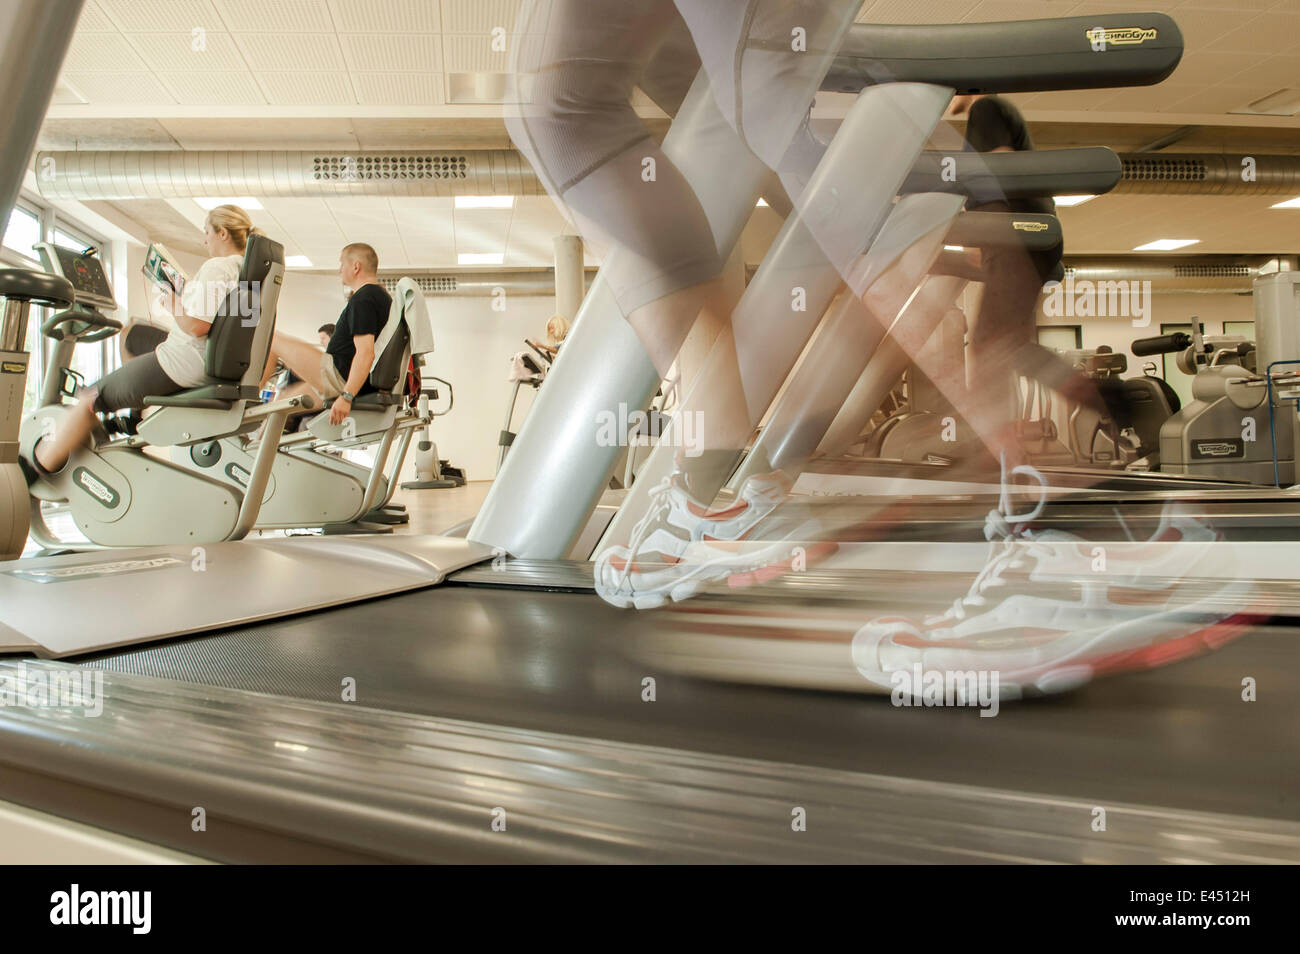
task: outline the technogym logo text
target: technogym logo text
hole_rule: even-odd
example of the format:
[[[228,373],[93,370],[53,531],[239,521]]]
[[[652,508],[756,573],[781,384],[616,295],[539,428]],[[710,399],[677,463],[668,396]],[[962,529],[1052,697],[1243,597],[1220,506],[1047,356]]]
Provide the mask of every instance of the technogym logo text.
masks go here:
[[[86,717],[99,717],[103,711],[103,671],[83,668],[65,670],[29,669],[24,662],[0,669],[0,708],[25,708],[80,709]]]
[[[83,890],[74,882],[68,891],[56,891],[51,896],[50,923],[61,926],[89,926],[120,925],[131,926],[133,934],[148,934],[151,929],[151,891],[103,891]]]
[[[1068,274],[1063,282],[1051,282],[1044,285],[1043,315],[1051,318],[1070,317],[1129,317],[1133,327],[1148,327],[1151,323],[1151,282],[1134,280],[1100,281],[1082,280],[1076,281],[1073,274]]]
[[[981,717],[996,717],[1000,707],[1000,684],[998,671],[962,671],[924,670],[918,662],[910,670],[900,669],[890,674],[892,704],[899,707],[979,707]]]
[[[670,417],[661,413],[632,410],[624,403],[620,403],[616,411],[605,410],[598,413],[595,418],[597,445],[602,447],[623,446],[649,446],[651,443],[682,448],[686,457],[698,457],[702,453],[701,440],[703,425],[703,411],[681,412]]]

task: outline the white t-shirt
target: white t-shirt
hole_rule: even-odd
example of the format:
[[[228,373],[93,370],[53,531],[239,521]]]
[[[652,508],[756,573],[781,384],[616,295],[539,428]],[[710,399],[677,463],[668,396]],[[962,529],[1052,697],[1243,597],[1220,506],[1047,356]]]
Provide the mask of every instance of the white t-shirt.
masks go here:
[[[242,255],[209,258],[186,284],[182,296],[182,305],[185,313],[192,317],[210,322],[221,303],[238,283],[238,278],[243,259]],[[213,381],[205,373],[207,336],[192,336],[178,326],[172,330],[155,352],[162,370],[182,388],[200,387]]]

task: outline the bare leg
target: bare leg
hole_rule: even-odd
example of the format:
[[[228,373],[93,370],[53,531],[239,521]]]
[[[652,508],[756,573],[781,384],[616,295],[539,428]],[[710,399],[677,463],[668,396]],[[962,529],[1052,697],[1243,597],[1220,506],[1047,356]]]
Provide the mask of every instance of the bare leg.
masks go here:
[[[274,336],[261,382],[263,386],[274,375],[277,363],[282,363],[312,388],[318,392],[324,392],[323,383],[321,379],[320,363],[323,352],[319,347],[302,340],[276,332]]]
[[[35,456],[40,466],[48,472],[55,473],[64,467],[74,451],[88,442],[95,423],[94,403],[99,392],[91,390],[62,421],[62,425],[52,437],[46,437],[36,444]]]

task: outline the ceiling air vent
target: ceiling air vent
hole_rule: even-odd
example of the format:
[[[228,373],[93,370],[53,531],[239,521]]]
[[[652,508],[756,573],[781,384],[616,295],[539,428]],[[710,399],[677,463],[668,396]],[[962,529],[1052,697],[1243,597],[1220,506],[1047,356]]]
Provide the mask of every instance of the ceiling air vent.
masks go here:
[[[407,180],[454,180],[468,178],[469,160],[465,154],[444,154],[422,153],[417,154],[360,155],[346,154],[314,155],[312,165],[312,179],[319,181],[384,181]]]
[[[1193,183],[1206,181],[1207,176],[1205,161],[1195,157],[1148,157],[1125,156],[1123,160],[1123,178],[1128,181]]]
[[[455,275],[442,275],[438,276],[416,276],[412,278],[421,292],[428,294],[442,294],[455,293],[457,289],[457,280]],[[400,278],[381,277],[380,281],[382,286],[391,293],[395,291]]]
[[[1197,265],[1173,265],[1174,278],[1251,278],[1255,271],[1247,265],[1235,264],[1201,264]]]

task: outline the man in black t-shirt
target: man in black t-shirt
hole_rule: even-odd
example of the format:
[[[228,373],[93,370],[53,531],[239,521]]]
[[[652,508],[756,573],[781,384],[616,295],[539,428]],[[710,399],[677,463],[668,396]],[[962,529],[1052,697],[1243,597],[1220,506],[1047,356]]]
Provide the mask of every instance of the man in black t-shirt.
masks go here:
[[[330,411],[330,423],[339,424],[349,416],[355,396],[375,390],[367,383],[375,357],[375,343],[388,320],[392,299],[378,282],[378,255],[370,245],[355,243],[345,247],[340,254],[339,274],[348,300],[323,351],[315,345],[277,332],[274,336],[262,385],[271,377],[278,363],[282,363],[303,380],[289,387],[279,396],[288,397],[313,389],[326,401],[333,401]]]

